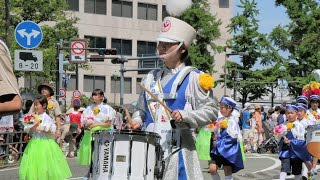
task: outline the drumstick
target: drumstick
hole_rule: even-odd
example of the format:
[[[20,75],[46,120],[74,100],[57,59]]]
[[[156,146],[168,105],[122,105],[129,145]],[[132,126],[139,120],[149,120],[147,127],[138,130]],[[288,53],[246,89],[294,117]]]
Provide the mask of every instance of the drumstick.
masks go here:
[[[139,84],[141,88],[145,90],[147,93],[148,94],[152,97],[161,105],[167,110],[171,113],[173,112],[170,108],[163,103],[159,98],[158,100],[158,97],[151,92],[141,84]],[[174,120],[170,120],[171,127],[174,129],[176,128],[176,126],[174,122],[175,122]]]
[[[143,88],[147,93],[148,94],[153,98],[161,105],[167,110],[171,113],[173,112],[170,108],[163,103],[160,99],[157,99],[159,98],[150,91],[142,85],[140,84],[139,84],[141,88]]]

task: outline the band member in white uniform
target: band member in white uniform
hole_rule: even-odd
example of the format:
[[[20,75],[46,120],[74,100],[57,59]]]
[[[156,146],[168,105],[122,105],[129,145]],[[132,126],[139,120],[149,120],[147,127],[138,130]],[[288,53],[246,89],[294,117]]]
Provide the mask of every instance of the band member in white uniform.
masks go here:
[[[157,39],[158,43],[157,49],[161,59],[164,63],[165,67],[160,70],[152,70],[142,81],[142,85],[162,101],[172,110],[171,112],[153,98],[145,90],[141,93],[137,103],[138,111],[133,113],[131,127],[135,129],[141,129],[158,133],[161,137],[161,146],[164,152],[165,167],[163,179],[168,180],[199,180],[203,179],[201,170],[195,147],[192,129],[205,126],[217,118],[218,109],[217,108],[217,101],[213,94],[213,80],[211,76],[184,64],[188,57],[188,48],[197,34],[193,27],[181,20],[171,17],[166,17],[163,21],[162,28]],[[207,87],[203,82],[210,82]]]

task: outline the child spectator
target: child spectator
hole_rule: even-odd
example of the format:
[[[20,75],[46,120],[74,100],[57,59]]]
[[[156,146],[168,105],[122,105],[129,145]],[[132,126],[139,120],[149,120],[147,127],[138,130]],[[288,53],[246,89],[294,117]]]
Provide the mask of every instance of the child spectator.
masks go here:
[[[72,176],[67,162],[61,150],[57,144],[54,139],[54,135],[56,128],[55,121],[45,112],[48,104],[48,101],[46,97],[42,95],[35,97],[34,104],[35,114],[27,116],[30,118],[25,117],[24,121],[25,123],[25,131],[29,132],[32,137],[29,142],[23,154],[20,166],[19,172],[19,176],[20,180],[36,180],[40,179],[55,180],[60,180],[68,178]]]
[[[68,136],[70,140],[69,143],[69,152],[67,156],[71,158],[73,158],[75,153],[75,149],[76,139],[80,134],[83,126],[83,122],[82,113],[80,110],[81,105],[81,101],[79,100],[73,100],[72,104],[73,106],[74,111],[69,113],[66,119],[66,123],[70,125],[69,131],[66,136]]]
[[[283,124],[285,121],[285,115],[286,109],[285,108],[281,108],[280,111],[280,113],[277,118],[277,125]]]

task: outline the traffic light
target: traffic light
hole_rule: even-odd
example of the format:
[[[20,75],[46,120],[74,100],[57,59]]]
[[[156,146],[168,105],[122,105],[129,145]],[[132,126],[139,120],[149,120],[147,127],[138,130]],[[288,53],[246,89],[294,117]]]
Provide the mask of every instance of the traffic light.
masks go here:
[[[124,62],[120,59],[118,58],[117,58],[115,59],[113,59],[111,60],[112,64],[120,64]]]
[[[98,50],[98,54],[102,56],[103,55],[117,55],[117,50],[114,48],[109,49],[101,48],[99,49]]]

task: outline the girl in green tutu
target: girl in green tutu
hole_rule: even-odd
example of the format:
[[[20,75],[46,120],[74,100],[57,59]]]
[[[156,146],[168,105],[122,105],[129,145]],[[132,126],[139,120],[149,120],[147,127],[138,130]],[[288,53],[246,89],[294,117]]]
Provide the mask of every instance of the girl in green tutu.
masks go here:
[[[63,180],[72,176],[70,169],[62,151],[55,141],[54,138],[56,127],[54,120],[45,112],[47,107],[48,102],[46,97],[42,95],[38,95],[34,100],[35,114],[29,114],[24,117],[24,121],[25,129],[32,137],[27,146],[23,154],[20,166],[19,172],[19,176],[20,180]]]
[[[90,165],[90,167],[89,171],[85,177],[83,178],[89,178],[92,173],[92,164],[93,142],[94,138],[93,140],[92,134],[94,131],[101,130],[111,130],[112,128],[113,121],[115,120],[116,116],[116,111],[110,106],[104,103],[105,100],[104,93],[101,89],[96,89],[92,92],[92,96],[94,103],[89,106],[84,110],[83,114],[83,118],[85,126],[85,131],[80,145],[79,156],[79,161],[81,165]]]

